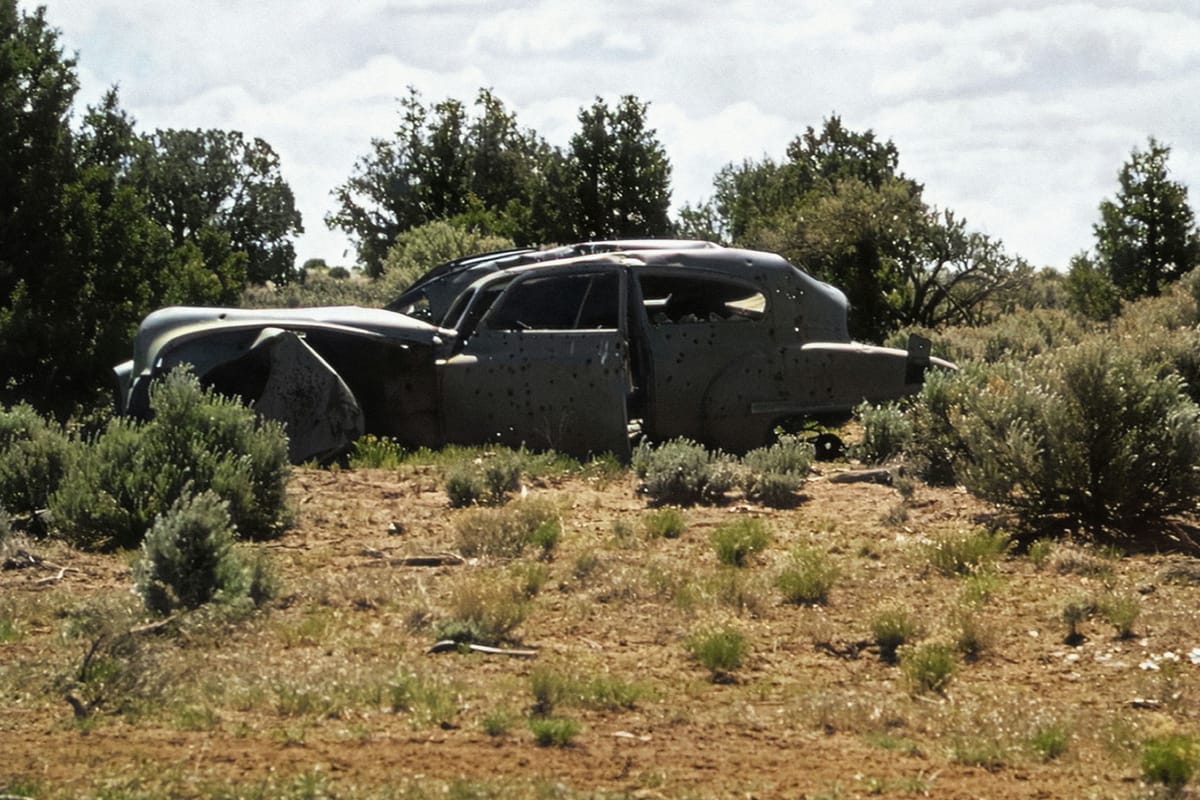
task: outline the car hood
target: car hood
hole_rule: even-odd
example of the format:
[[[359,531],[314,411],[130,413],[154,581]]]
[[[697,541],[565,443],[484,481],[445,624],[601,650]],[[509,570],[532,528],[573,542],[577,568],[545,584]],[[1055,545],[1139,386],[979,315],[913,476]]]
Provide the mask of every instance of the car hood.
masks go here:
[[[142,322],[135,337],[132,370],[133,374],[140,374],[153,366],[164,347],[220,331],[274,327],[292,330],[323,330],[416,343],[433,344],[441,330],[435,326],[396,312],[355,306],[341,306],[283,309],[248,309],[180,306],[161,309],[151,313]]]

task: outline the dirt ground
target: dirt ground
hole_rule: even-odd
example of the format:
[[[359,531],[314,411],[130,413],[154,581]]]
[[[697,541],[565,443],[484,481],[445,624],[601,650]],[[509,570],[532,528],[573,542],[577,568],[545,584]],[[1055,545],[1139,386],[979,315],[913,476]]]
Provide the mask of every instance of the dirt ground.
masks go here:
[[[850,464],[823,465],[792,509],[770,509],[732,497],[725,505],[683,509],[687,527],[679,538],[653,538],[643,530],[648,507],[630,473],[583,472],[527,481],[522,494],[557,505],[564,531],[549,560],[484,558],[414,567],[409,557],[458,553],[461,510],[450,509],[436,469],[297,471],[289,484],[298,523],[278,540],[261,544],[280,581],[279,597],[254,612],[201,611],[156,630],[119,634],[148,622],[130,589],[133,554],[86,555],[46,541],[26,544],[44,563],[24,566],[11,557],[0,579],[0,795],[26,797],[378,797],[1133,798],[1161,792],[1143,778],[1143,743],[1169,733],[1199,734],[1200,560],[1179,552],[1117,556],[1096,546],[1063,544],[1013,552],[973,575],[944,574],[931,562],[931,543],[975,531],[989,510],[960,489],[918,486],[907,499],[890,485],[832,480]],[[437,627],[467,590],[517,577],[538,584],[509,646],[534,655],[430,652]],[[957,645],[954,675],[942,691],[920,691],[874,644],[872,624],[886,610],[900,610],[916,623],[915,641]],[[793,548],[804,544],[824,553],[839,575],[823,606],[786,604],[774,582]],[[772,542],[741,569],[719,565],[710,537],[717,527],[747,515],[766,520]],[[748,653],[740,666],[718,680],[688,652],[689,637],[721,625],[742,633]],[[538,716],[533,687],[548,676],[570,686],[550,713],[579,722],[579,732],[563,746],[538,746],[528,722]],[[1132,635],[1120,636],[1111,608],[1132,609]],[[1067,644],[1069,608],[1080,609],[1076,636]]]

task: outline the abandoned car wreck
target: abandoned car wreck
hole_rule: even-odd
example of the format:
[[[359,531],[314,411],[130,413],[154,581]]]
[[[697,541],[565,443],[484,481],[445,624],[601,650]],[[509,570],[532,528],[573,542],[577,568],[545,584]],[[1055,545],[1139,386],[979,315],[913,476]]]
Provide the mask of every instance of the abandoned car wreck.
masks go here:
[[[582,244],[553,250],[519,250],[460,259],[435,268],[385,309],[346,307],[259,310],[177,307],[155,311],[138,328],[132,360],[117,367],[119,411],[137,416],[148,413],[150,381],[178,365],[189,363],[205,384],[253,403],[261,414],[286,423],[293,461],[333,458],[366,432],[413,446],[491,443],[553,449],[574,454],[630,452],[631,432],[657,442],[681,436],[737,453],[763,444],[784,421],[849,413],[859,402],[891,400],[918,390],[928,368],[954,366],[930,355],[928,340],[912,337],[907,351],[852,342],[847,331],[847,299],[839,290],[815,279],[778,255],[691,241]]]

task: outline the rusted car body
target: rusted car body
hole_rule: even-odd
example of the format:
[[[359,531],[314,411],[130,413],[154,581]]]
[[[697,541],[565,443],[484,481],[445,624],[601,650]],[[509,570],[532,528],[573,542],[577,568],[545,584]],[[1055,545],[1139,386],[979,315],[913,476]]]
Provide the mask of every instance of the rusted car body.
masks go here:
[[[928,342],[913,336],[908,351],[854,343],[848,335],[846,296],[774,254],[691,242],[627,242],[578,245],[549,251],[514,251],[468,258],[437,267],[386,309],[339,307],[281,310],[167,308],[147,316],[136,337],[133,360],[117,367],[120,411],[146,414],[149,381],[178,364],[190,363],[204,383],[254,402],[260,413],[286,423],[294,461],[330,458],[364,433],[392,437],[409,446],[491,442],[568,452],[628,454],[634,435],[657,441],[683,436],[734,452],[763,445],[783,421],[848,413],[858,402],[895,399],[918,389],[928,368],[953,366],[929,355]]]

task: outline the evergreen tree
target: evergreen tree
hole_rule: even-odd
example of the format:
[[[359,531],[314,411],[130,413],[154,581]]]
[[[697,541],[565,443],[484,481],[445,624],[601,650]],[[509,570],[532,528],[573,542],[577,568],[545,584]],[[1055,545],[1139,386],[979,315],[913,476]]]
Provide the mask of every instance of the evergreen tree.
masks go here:
[[[1186,186],[1170,179],[1167,162],[1171,149],[1150,137],[1146,150],[1135,149],[1118,174],[1119,188],[1115,198],[1100,203],[1101,222],[1095,226],[1098,262],[1126,299],[1159,294],[1164,285],[1177,279],[1200,263],[1200,240],[1193,212],[1189,205]]]

